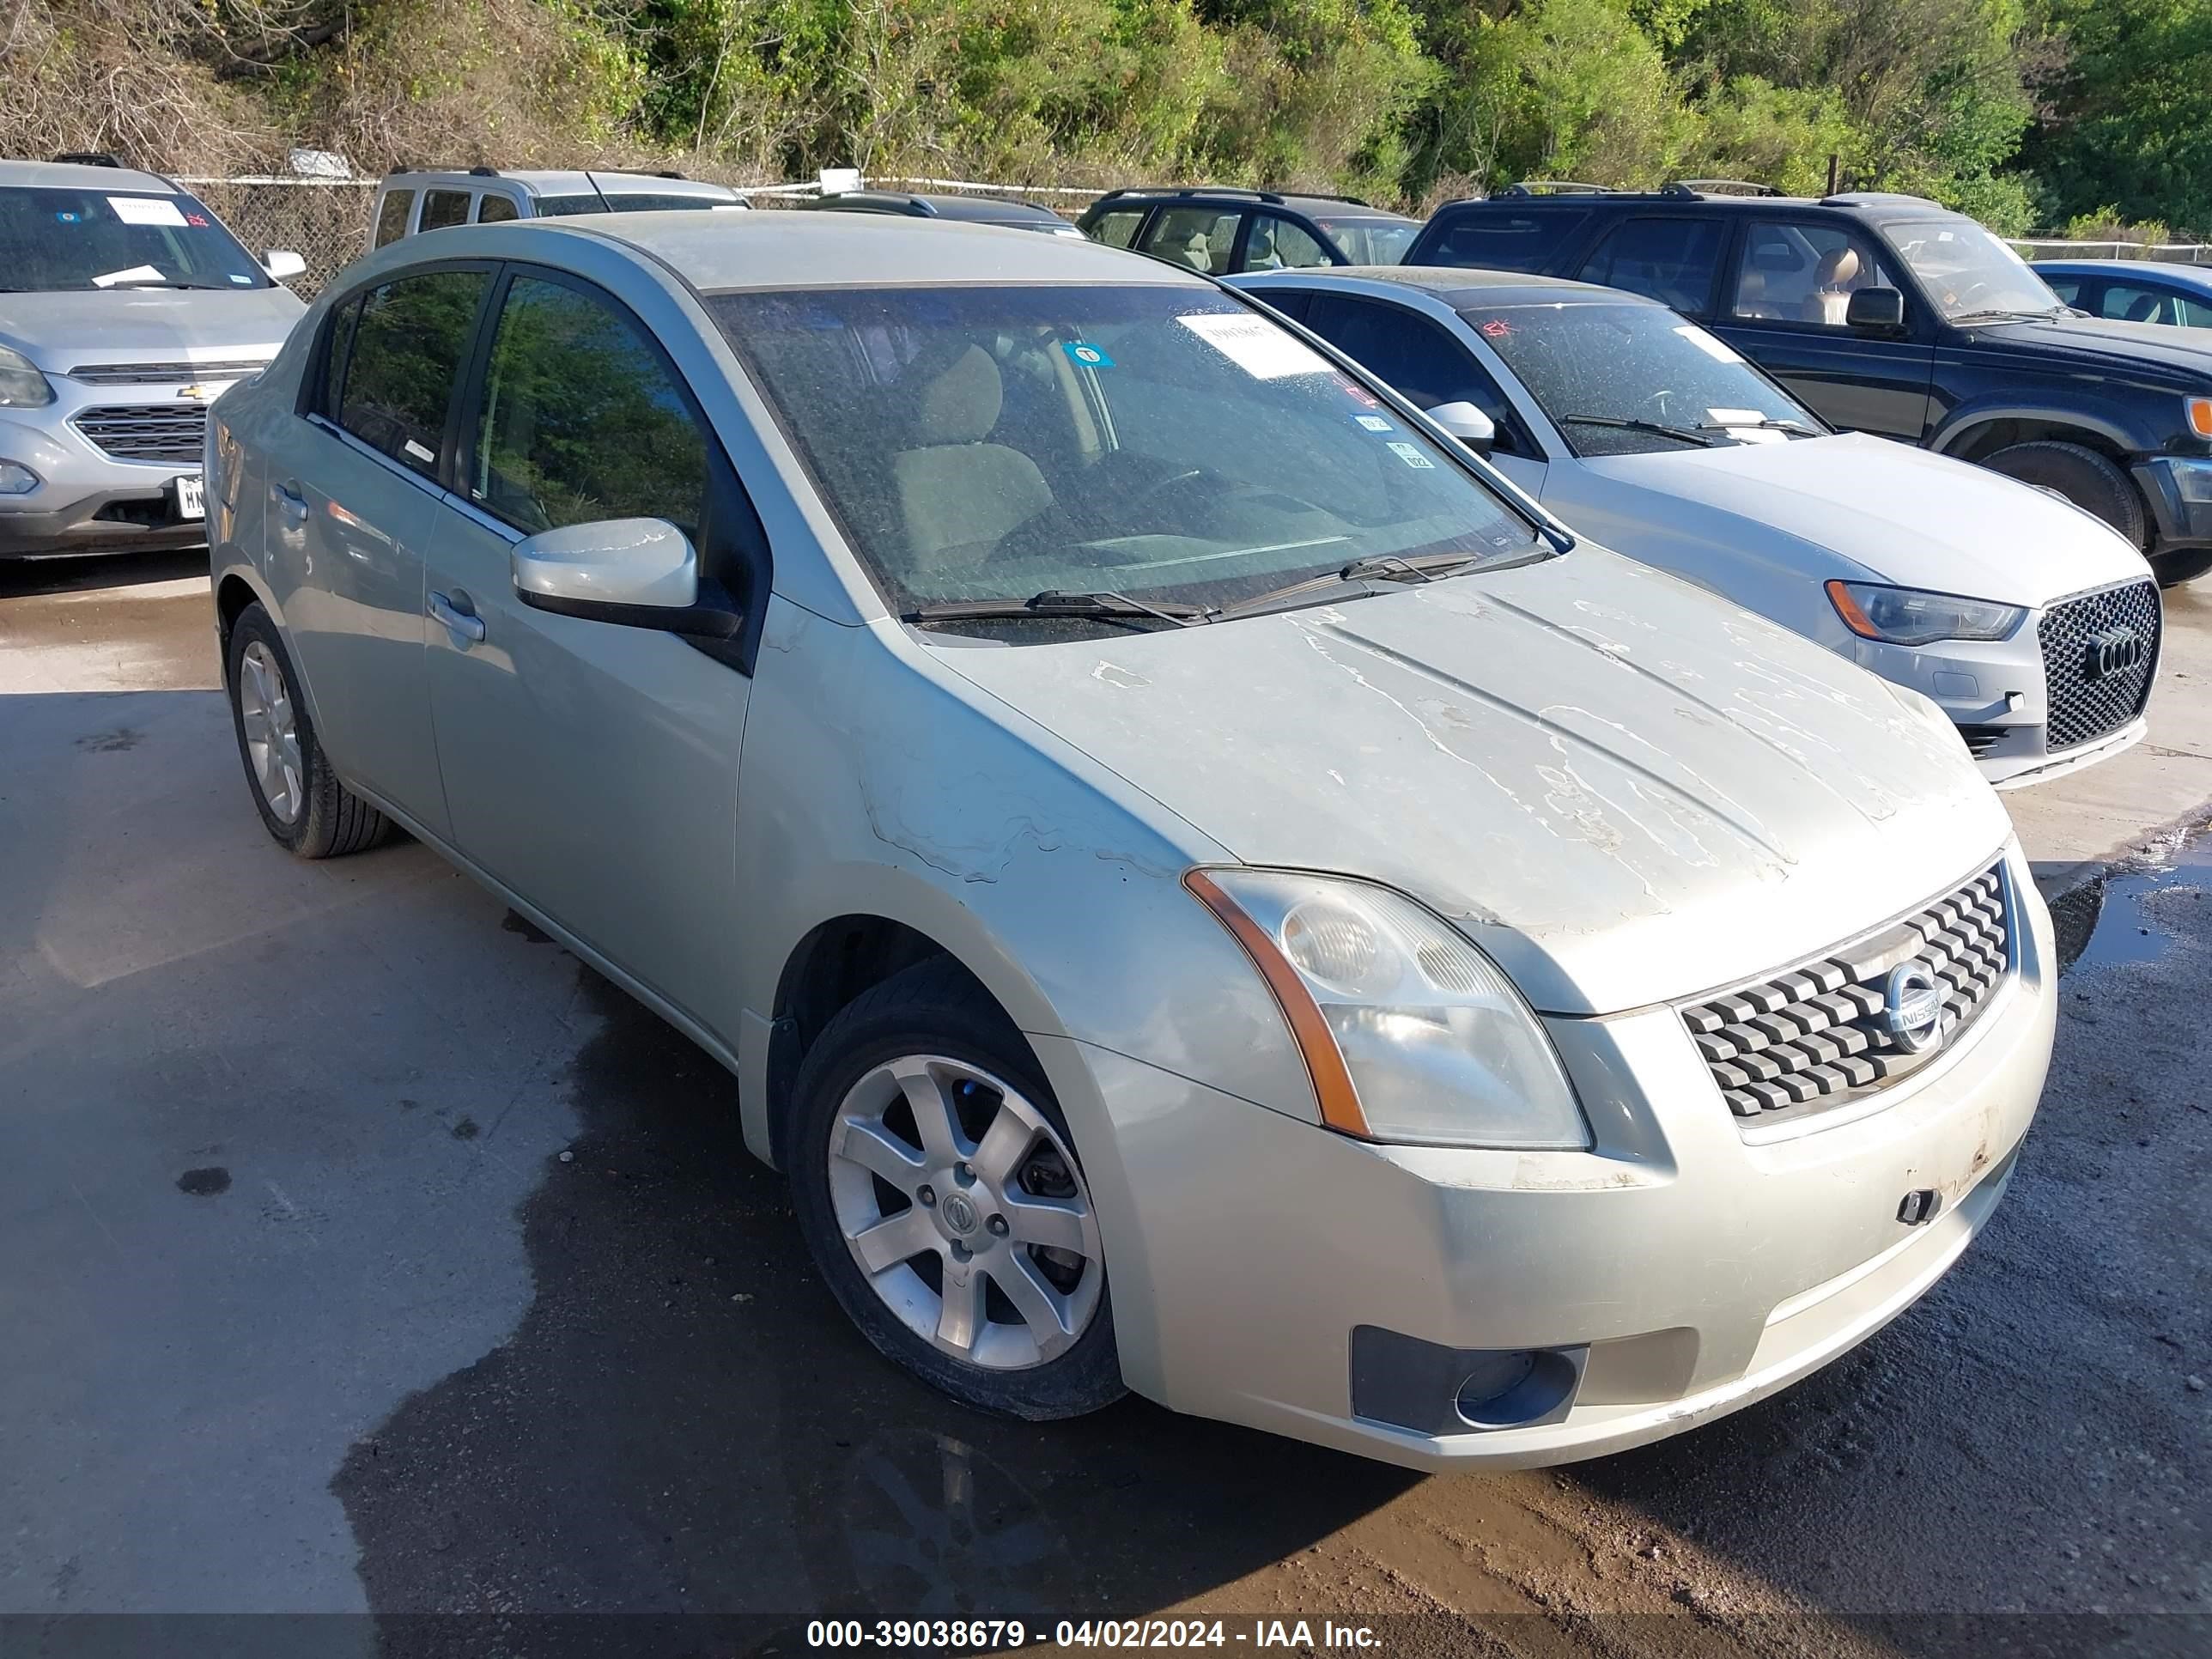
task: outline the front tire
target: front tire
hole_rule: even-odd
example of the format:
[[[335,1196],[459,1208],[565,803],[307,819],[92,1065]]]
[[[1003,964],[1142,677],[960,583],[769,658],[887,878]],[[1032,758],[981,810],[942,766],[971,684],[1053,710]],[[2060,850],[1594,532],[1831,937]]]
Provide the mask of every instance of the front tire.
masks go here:
[[[2109,458],[2084,446],[2056,441],[2038,441],[2009,446],[1984,458],[1981,465],[2027,483],[2051,489],[2112,527],[2139,550],[2146,545],[2147,515],[2142,498],[2126,473]]]
[[[2212,570],[2212,550],[2195,549],[2154,556],[2150,561],[2154,576],[2161,587],[2172,587],[2190,581]]]
[[[367,850],[388,838],[392,827],[387,817],[346,789],[332,772],[297,689],[298,678],[278,632],[264,606],[251,604],[232,623],[226,663],[226,681],[237,739],[249,787],[265,827],[278,842],[302,859],[318,860]]]
[[[1072,1417],[1102,1408],[1123,1394],[1097,1220],[1066,1121],[1019,1032],[950,957],[938,957],[913,966],[862,994],[831,1019],[809,1051],[795,1080],[793,1128],[786,1148],[798,1221],[815,1261],[841,1305],[878,1350],[958,1401],[983,1411],[1036,1421]]]

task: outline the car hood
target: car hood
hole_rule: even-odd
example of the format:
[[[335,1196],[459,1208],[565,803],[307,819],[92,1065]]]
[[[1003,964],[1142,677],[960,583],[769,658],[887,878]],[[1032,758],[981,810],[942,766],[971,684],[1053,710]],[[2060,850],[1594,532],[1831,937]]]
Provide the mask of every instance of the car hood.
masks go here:
[[[1786,967],[1923,903],[1993,856],[2009,833],[2005,815],[1941,714],[1772,623],[1673,578],[1586,544],[1563,559],[1297,611],[1085,643],[937,650],[933,656],[1152,796],[1244,862],[1369,877],[1413,895],[1468,929],[1542,1010],[1602,1013],[1678,998]]]
[[[1975,339],[1994,343],[2011,343],[2061,349],[2071,354],[2093,354],[2116,368],[2149,364],[2179,372],[2200,380],[2212,376],[2212,330],[2149,325],[2094,318],[2059,318],[1976,325],[1969,331]]]
[[[1633,530],[1638,520],[1669,527],[1668,502],[1692,501],[1727,518],[1701,525],[1704,539],[1769,564],[1790,556],[1773,532],[1793,538],[1796,562],[1809,581],[1864,573],[1879,580],[2034,607],[2093,586],[2149,574],[2141,554],[2100,521],[2060,498],[1983,468],[1882,438],[1850,434],[1671,453],[1593,458],[1556,465],[1581,473],[1588,484],[1546,489],[1546,503],[1572,523],[1579,500],[1606,515],[1606,533],[1624,552],[1639,554]],[[1819,568],[1821,549],[1844,562]]]
[[[24,354],[42,370],[60,374],[81,365],[139,362],[229,362],[266,359],[273,355],[306,307],[288,289],[274,288],[234,291],[137,289],[0,294],[0,343]]]

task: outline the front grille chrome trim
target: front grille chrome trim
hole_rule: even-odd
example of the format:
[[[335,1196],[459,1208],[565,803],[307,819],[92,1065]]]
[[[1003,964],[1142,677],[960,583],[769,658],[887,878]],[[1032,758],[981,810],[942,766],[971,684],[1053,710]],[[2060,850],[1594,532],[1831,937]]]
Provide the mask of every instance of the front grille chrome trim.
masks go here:
[[[2142,714],[2152,690],[2162,644],[2162,609],[2154,580],[2142,579],[2069,595],[2045,606],[2035,626],[2045,674],[2046,752],[2055,757],[2118,732]],[[2098,638],[2123,629],[2136,641],[2140,659],[2124,671],[2106,675],[2094,671],[2090,661]]]
[[[204,404],[180,402],[175,404],[100,406],[81,410],[70,418],[75,430],[110,459],[127,462],[197,467],[201,461],[207,415]]]
[[[1813,1117],[1884,1089],[1952,1050],[2018,966],[2018,917],[2010,875],[2002,858],[1965,883],[1910,915],[1791,969],[1680,1006],[1677,1011],[1724,1103],[1746,1131]],[[1943,1000],[1942,1038],[1924,1052],[1910,1052],[1887,1027],[1883,982],[1894,969],[1916,960],[1929,969]]]

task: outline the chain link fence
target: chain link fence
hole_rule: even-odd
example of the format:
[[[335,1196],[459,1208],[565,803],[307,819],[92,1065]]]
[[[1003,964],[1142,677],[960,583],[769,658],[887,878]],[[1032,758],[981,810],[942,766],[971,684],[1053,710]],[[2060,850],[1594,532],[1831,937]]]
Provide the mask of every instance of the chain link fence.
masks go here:
[[[2212,243],[2151,244],[2125,240],[2092,241],[2055,239],[2008,239],[2009,245],[2031,262],[2076,259],[2094,260],[2142,260],[2192,264],[2212,264]]]

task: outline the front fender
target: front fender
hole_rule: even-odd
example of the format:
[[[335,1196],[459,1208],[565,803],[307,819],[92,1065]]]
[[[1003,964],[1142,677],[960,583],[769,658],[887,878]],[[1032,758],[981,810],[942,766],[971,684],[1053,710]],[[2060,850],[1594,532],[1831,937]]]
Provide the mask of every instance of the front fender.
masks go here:
[[[1977,433],[2000,421],[2019,421],[2039,426],[2071,428],[2101,440],[2126,455],[2156,451],[2163,440],[2151,436],[2122,411],[2108,406],[2063,405],[2045,402],[2022,402],[1993,396],[1967,401],[1952,410],[1929,440],[1928,447],[1941,453],[1957,455],[1971,447]]]

